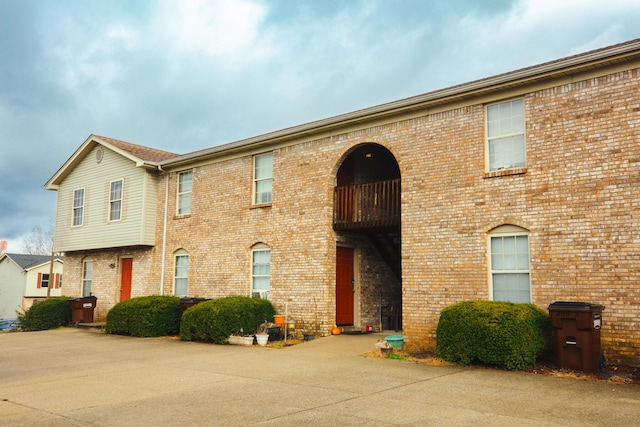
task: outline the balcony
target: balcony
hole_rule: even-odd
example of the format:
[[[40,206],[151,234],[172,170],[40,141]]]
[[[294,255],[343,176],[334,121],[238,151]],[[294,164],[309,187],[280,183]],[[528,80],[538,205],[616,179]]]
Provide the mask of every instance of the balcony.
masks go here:
[[[344,231],[348,230],[357,231],[368,231],[398,227],[400,223],[400,178],[391,180],[362,184],[336,187],[334,191],[334,202],[333,225],[335,230]]]

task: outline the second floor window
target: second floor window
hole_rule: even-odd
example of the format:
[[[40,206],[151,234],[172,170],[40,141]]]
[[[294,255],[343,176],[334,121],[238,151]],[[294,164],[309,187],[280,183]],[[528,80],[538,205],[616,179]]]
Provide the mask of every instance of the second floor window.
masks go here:
[[[273,159],[272,153],[259,155],[254,157],[254,197],[253,204],[260,204],[271,203],[272,199],[272,181]]]
[[[110,191],[110,206],[109,221],[120,221],[122,214],[122,203],[123,181],[121,180],[111,182]]]
[[[493,171],[511,169],[525,167],[525,140],[524,103],[523,99],[518,99],[487,106],[487,127],[488,161],[489,171]]]
[[[48,274],[42,274],[41,276],[40,287],[44,288],[48,288],[49,287],[50,275]]]
[[[192,189],[192,170],[187,172],[182,172],[178,174],[177,206],[177,215],[187,215],[191,213]]]
[[[58,273],[54,273],[52,281],[50,275],[45,273],[38,273],[38,279],[37,288],[47,288],[51,285],[52,289],[62,288],[62,275]]]
[[[84,202],[84,189],[78,189],[74,191],[72,215],[73,219],[73,226],[83,226]]]

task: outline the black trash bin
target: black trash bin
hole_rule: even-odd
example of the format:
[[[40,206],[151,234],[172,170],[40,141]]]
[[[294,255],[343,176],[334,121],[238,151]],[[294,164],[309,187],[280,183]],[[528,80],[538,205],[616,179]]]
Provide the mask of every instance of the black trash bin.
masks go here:
[[[278,341],[282,339],[281,334],[281,328],[277,326],[268,326],[267,328],[267,332],[269,336],[268,341]]]
[[[97,301],[97,297],[93,296],[87,296],[89,297],[73,298],[68,300],[71,309],[72,319],[72,324],[81,323],[93,323],[94,316],[94,312],[96,305]]]
[[[548,307],[553,329],[554,339],[559,368],[591,372],[598,370],[602,365],[602,361],[600,331],[602,326],[602,313],[604,306],[597,304],[578,302],[556,301]]]
[[[182,297],[184,298],[180,298],[179,305],[181,314],[182,314],[189,308],[201,302],[209,300],[206,298],[200,298],[186,297]]]

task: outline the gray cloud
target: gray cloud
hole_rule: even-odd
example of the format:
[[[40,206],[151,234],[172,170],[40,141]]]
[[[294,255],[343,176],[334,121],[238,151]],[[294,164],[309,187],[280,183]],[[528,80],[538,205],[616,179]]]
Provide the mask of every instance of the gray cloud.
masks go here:
[[[162,0],[150,1],[0,0],[0,237],[14,242],[37,225],[46,228],[55,210],[55,193],[43,191],[43,185],[91,132],[180,153],[192,151],[398,99],[640,37],[640,4],[635,0],[613,0],[606,3],[592,0],[471,1],[426,2],[419,0],[378,1],[361,0],[345,2],[314,0],[301,2],[296,0],[182,1]]]

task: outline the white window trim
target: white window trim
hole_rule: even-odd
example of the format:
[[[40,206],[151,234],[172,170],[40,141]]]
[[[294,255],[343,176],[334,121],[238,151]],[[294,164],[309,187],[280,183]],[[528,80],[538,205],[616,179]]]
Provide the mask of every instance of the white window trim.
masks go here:
[[[485,141],[485,169],[486,173],[494,173],[502,171],[520,170],[527,167],[527,148],[526,125],[526,114],[524,98],[518,97],[519,98],[507,99],[485,105],[484,111],[485,127],[484,125]],[[489,138],[489,107],[515,101],[522,100],[523,104],[523,128],[522,132],[503,134]],[[522,135],[524,142],[524,166],[517,166],[506,168],[501,168],[493,170],[491,168],[490,150],[489,147],[491,141],[518,135]]]
[[[189,258],[189,254],[186,250],[182,249],[174,252],[174,258],[173,281],[173,294],[179,296],[187,296],[189,291],[189,282],[188,278],[189,264],[190,259]],[[184,256],[187,260],[187,276],[178,276],[177,273],[178,258],[180,258]],[[184,295],[176,293],[176,289],[177,279],[186,279],[186,291]]]
[[[270,247],[263,243],[258,243],[251,248],[250,271],[250,297],[258,296],[264,299],[270,299],[271,287],[271,255],[272,251]],[[268,251],[270,256],[269,267],[269,276],[261,275],[254,275],[255,253],[258,252],[262,252],[264,251]],[[267,290],[261,289],[256,290],[254,287],[254,279],[257,277],[269,277],[269,287]]]
[[[266,153],[258,154],[253,156],[253,167],[252,172],[253,176],[252,195],[252,205],[268,205],[272,203],[273,199],[273,152],[268,152]],[[272,160],[272,165],[270,177],[256,178],[256,160],[260,157],[267,156],[265,155],[270,155]],[[257,187],[259,182],[268,180],[271,181],[271,187],[272,185],[270,200],[266,202],[259,202],[256,200],[257,194]]]
[[[176,188],[176,216],[186,216],[191,214],[191,210],[193,201],[193,196],[191,199],[189,206],[189,212],[183,213],[180,212],[180,196],[182,195],[189,194],[193,195],[193,169],[188,171],[183,171],[178,173]],[[180,192],[180,177],[187,173],[191,173],[191,190],[183,192]]]
[[[492,262],[491,237],[527,236],[528,252],[528,260],[529,270],[495,270],[504,274],[515,273],[525,273],[529,274],[529,302],[533,302],[532,295],[531,266],[531,261],[530,232],[523,228],[513,225],[507,224],[495,228],[488,233],[487,244],[487,252],[489,256],[488,265],[489,300],[493,301],[494,297],[493,276],[494,272]]]
[[[83,186],[83,188],[74,189],[72,197],[72,216],[71,220],[72,224],[72,227],[82,227],[84,223],[85,205],[86,194],[86,190]],[[80,191],[82,189],[82,204],[78,206],[75,206],[76,197],[76,192]],[[76,210],[81,210],[82,213],[80,217],[81,220],[79,224],[75,224],[75,216]]]
[[[109,197],[108,214],[108,218],[109,222],[117,222],[122,221],[123,215],[124,201],[124,179],[123,178],[111,181],[110,180],[109,189]],[[111,193],[112,185],[120,181],[121,185],[120,198],[118,199],[111,199]],[[119,212],[119,216],[116,220],[112,218],[112,204],[119,201],[120,203]]]

